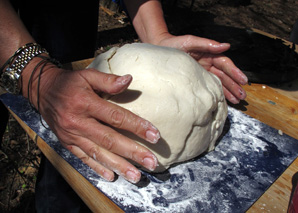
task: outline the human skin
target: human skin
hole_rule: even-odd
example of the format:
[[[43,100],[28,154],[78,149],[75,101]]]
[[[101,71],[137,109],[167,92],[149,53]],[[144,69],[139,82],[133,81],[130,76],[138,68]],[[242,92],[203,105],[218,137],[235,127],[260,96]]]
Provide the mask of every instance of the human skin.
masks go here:
[[[115,131],[112,127],[123,129],[129,131],[151,143],[157,143],[160,137],[160,133],[151,123],[127,110],[108,102],[100,97],[99,93],[118,94],[126,90],[133,79],[130,75],[120,76],[102,73],[92,69],[73,71],[61,69],[50,63],[46,65],[40,77],[40,85],[38,89],[38,71],[33,75],[32,82],[29,86],[30,92],[30,97],[28,97],[28,82],[33,69],[42,60],[36,57],[28,63],[22,73],[22,94],[37,108],[44,119],[63,145],[104,178],[110,181],[114,180],[115,173],[122,176],[132,183],[139,182],[141,175],[140,171],[125,159],[132,160],[152,171],[156,168],[158,162],[155,156],[149,150]],[[247,79],[229,58],[220,54],[230,48],[228,44],[224,44],[214,41],[189,35],[183,36],[172,36],[168,31],[163,16],[161,5],[159,1],[139,1],[127,0],[126,4],[136,30],[140,38],[144,42],[164,46],[168,46],[180,49],[187,52],[208,70],[216,74],[223,82],[226,98],[233,103],[237,103],[246,96],[244,91],[239,84],[245,84]],[[21,46],[34,41],[11,6],[8,0],[0,0],[0,46],[5,48],[0,48],[0,65],[2,66],[11,55]],[[37,92],[39,88],[39,108],[37,101]]]
[[[224,94],[227,100],[234,104],[238,104],[240,100],[245,100],[246,94],[240,85],[244,85],[247,84],[247,78],[235,64],[227,57],[221,54],[230,48],[230,44],[226,43],[220,43],[216,41],[191,35],[178,36],[174,36],[169,33],[165,22],[163,16],[162,6],[158,0],[153,0],[149,1],[143,0],[137,1],[137,3],[133,0],[124,0],[125,2],[134,26],[142,42],[163,46],[173,47],[184,51],[191,55],[195,59],[207,70],[213,73],[222,81]]]

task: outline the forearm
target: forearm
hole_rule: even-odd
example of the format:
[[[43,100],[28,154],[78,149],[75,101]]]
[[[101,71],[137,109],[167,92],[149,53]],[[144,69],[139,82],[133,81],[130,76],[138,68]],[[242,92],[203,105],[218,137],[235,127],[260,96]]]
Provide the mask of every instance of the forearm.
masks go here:
[[[132,20],[133,25],[141,41],[145,43],[157,44],[161,43],[159,42],[170,35],[168,29],[163,16],[163,12],[161,4],[158,0],[137,0],[139,1],[131,0],[125,0],[126,7]]]
[[[0,46],[3,48],[0,48],[0,66],[2,67],[5,63],[15,52],[19,48],[24,45],[28,43],[34,42],[34,40],[20,19],[8,0],[0,0]],[[28,83],[32,72],[34,68],[42,59],[35,56],[25,67],[22,72],[22,78],[20,78],[20,85],[22,85],[22,94],[28,99]],[[32,80],[31,87],[31,96],[30,100],[36,107],[37,79],[40,73],[36,72],[31,79]],[[43,84],[47,84],[47,79],[45,82],[43,77]],[[47,70],[49,66],[45,67],[45,71]],[[44,56],[48,56],[47,54],[43,53]]]
[[[31,36],[26,29],[8,0],[0,0],[0,47],[1,45],[0,52],[0,66],[2,66],[13,53],[20,47],[30,42],[34,42],[33,38]]]

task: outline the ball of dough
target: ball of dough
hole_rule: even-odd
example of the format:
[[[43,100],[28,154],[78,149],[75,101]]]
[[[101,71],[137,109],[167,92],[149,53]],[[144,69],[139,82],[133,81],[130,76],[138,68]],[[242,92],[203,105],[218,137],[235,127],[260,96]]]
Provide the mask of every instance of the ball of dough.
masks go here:
[[[159,164],[155,172],[160,172],[166,170],[172,164],[189,160],[207,151],[213,150],[217,139],[221,134],[227,115],[227,105],[224,97],[220,80],[214,75],[207,71],[194,60],[191,56],[177,49],[170,48],[141,43],[126,44],[120,48],[113,48],[97,57],[89,66],[102,72],[120,75],[131,74],[134,78],[127,91],[115,96],[109,97],[109,101],[121,106],[146,119],[159,129],[161,137],[157,144],[151,144],[130,133],[121,131],[121,133],[135,140],[150,149],[157,157]]]

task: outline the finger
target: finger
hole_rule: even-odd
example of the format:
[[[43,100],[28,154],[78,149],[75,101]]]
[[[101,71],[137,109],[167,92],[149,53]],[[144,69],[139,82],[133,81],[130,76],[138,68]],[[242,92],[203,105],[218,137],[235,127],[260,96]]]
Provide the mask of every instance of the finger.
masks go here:
[[[190,52],[188,53],[195,52],[201,52],[205,53],[218,54],[222,53],[226,51],[230,48],[230,44],[226,43],[221,43],[214,40],[209,39],[195,36],[189,35],[187,35],[180,38],[184,40],[183,41],[182,46],[179,48],[186,52]]]
[[[141,176],[140,171],[124,159],[98,146],[93,143],[93,142],[86,139],[82,139],[81,144],[84,144],[84,146],[76,147],[78,146],[68,145],[67,148],[76,155],[82,157],[82,161],[92,168],[99,170],[101,176],[104,177],[103,175],[107,175],[108,170],[104,169],[104,173],[101,169],[104,167],[110,170],[123,177],[129,181],[133,183],[137,183],[140,179]],[[94,162],[98,162],[102,165],[97,164]],[[108,178],[110,174],[109,172]]]
[[[125,158],[130,159],[146,168],[151,171],[155,169],[157,165],[157,160],[153,153],[143,146],[137,143],[133,140],[121,134],[114,130],[109,127],[99,123],[93,119],[88,119],[88,126],[86,125],[82,128],[83,136],[93,141],[101,147],[108,151],[109,151]]]
[[[93,170],[103,178],[108,181],[113,181],[114,179],[114,172],[101,165],[101,164],[92,158],[87,155],[83,150],[78,147],[73,145],[68,145],[65,147],[69,150],[86,164]]]
[[[233,104],[237,104],[241,101],[239,99],[235,97],[232,93],[223,86],[223,90],[225,98],[230,102]]]
[[[90,116],[95,118],[100,121],[117,128],[129,131],[138,136],[152,143],[156,143],[160,138],[160,134],[157,128],[152,124],[148,121],[121,107],[107,101],[103,99],[97,98],[92,99],[95,100],[89,105],[88,109]]]
[[[92,86],[93,90],[103,92],[110,94],[117,94],[122,92],[127,89],[132,80],[132,76],[130,75],[119,76],[112,74],[103,73],[98,71],[94,69],[87,69],[80,73],[88,82],[91,86]]]
[[[241,87],[232,79],[224,72],[220,70],[215,67],[211,67],[210,72],[216,75],[221,81],[223,86],[227,91],[225,91],[225,97],[230,101],[233,103],[234,103],[238,100],[239,103],[239,100],[243,100],[246,98],[246,94],[245,90]]]
[[[246,76],[241,70],[237,68],[230,58],[226,57],[221,55],[213,58],[213,65],[218,69],[223,71],[234,81],[239,84],[243,85],[247,84],[248,80]]]

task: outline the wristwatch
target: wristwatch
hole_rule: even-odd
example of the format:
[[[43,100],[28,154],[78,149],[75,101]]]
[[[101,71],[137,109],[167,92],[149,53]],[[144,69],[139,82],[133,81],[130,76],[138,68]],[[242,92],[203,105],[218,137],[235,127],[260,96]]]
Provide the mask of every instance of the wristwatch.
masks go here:
[[[23,70],[29,62],[30,61],[36,56],[42,53],[47,53],[47,51],[38,44],[36,43],[28,43],[17,50],[12,57],[10,57],[6,63],[2,66],[1,71],[6,67],[8,67],[2,72],[1,79],[1,84],[0,82],[1,87],[5,89],[8,92],[14,94],[20,94],[21,90],[21,74]]]
[[[19,72],[16,70],[9,68],[8,68],[2,73],[1,80],[1,87],[5,89],[8,92],[14,94],[20,94],[21,87],[19,83],[19,80],[21,76],[21,72]]]

